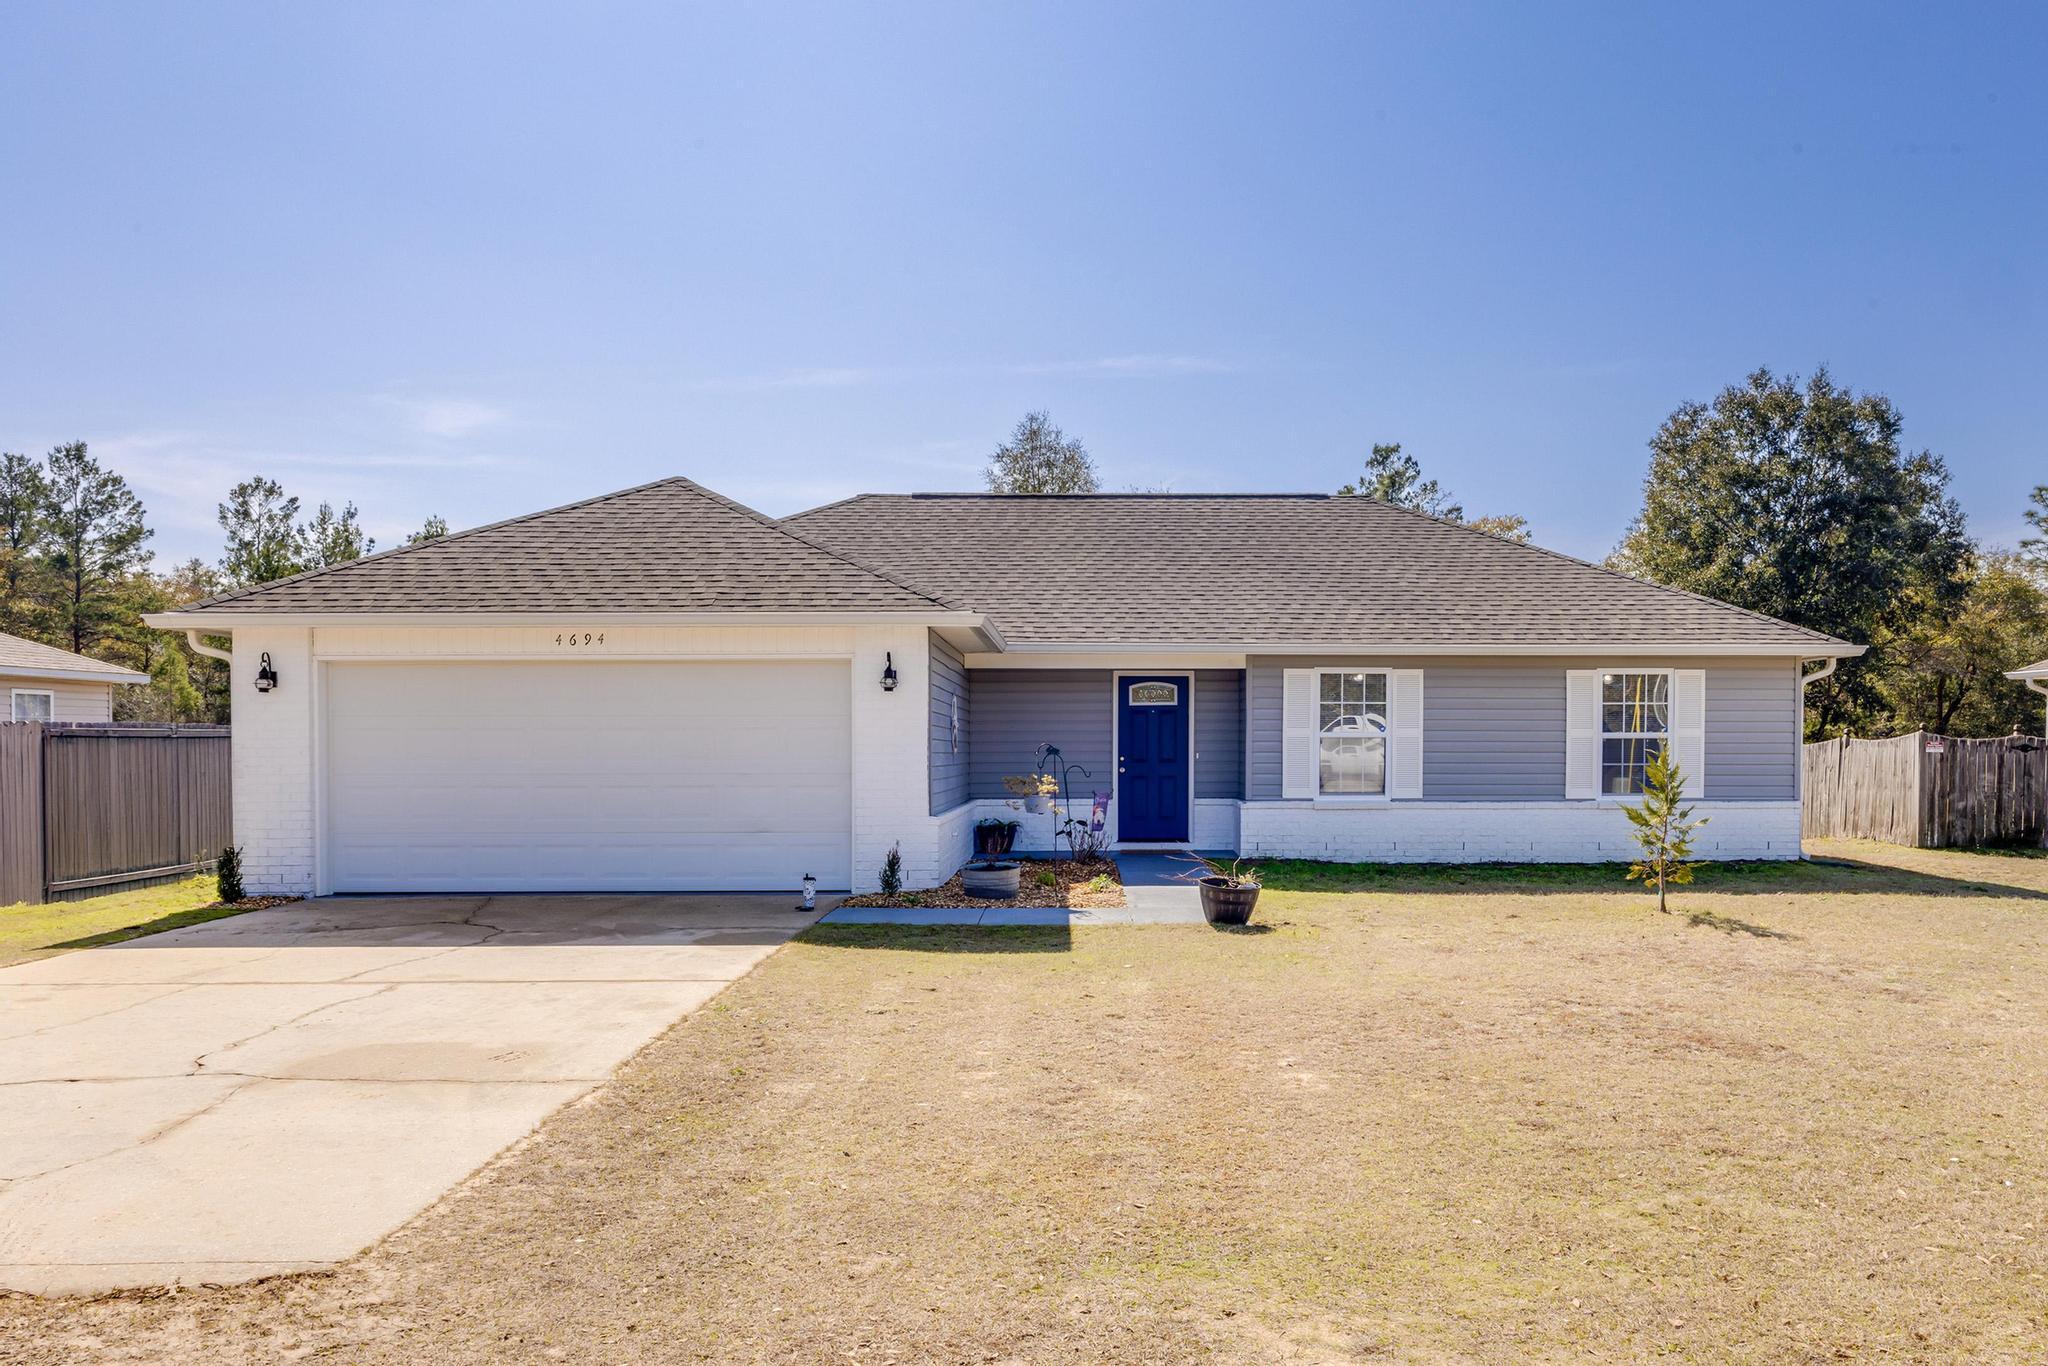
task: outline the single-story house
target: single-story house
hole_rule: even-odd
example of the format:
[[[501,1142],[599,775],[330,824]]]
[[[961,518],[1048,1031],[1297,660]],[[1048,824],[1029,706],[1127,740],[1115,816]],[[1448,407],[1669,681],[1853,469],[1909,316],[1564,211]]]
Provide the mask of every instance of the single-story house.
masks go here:
[[[218,597],[148,621],[232,641],[235,824],[251,889],[266,892],[791,889],[808,873],[824,888],[872,889],[893,847],[912,886],[940,882],[968,858],[978,818],[1022,818],[1021,849],[1049,847],[1052,816],[1019,816],[1002,779],[1032,772],[1050,743],[1081,806],[1108,793],[1107,834],[1120,847],[1189,847],[1340,860],[1616,860],[1632,851],[1624,814],[1653,746],[1672,745],[1708,824],[1697,847],[1706,858],[1797,858],[1803,686],[1862,646],[1363,497],[1311,495],[865,495],[777,521],[675,477]]]
[[[8,710],[0,719],[11,722],[111,722],[113,687],[146,683],[149,675],[8,634],[0,633],[0,698],[6,701]]]

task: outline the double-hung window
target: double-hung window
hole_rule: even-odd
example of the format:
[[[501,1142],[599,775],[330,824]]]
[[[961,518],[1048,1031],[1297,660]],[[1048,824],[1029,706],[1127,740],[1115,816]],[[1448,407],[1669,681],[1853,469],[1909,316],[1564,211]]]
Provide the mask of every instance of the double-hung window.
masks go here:
[[[54,692],[45,690],[15,689],[12,693],[11,719],[15,722],[48,721],[53,719]]]
[[[1387,793],[1388,677],[1386,672],[1322,670],[1317,678],[1318,793],[1330,796],[1373,796]]]
[[[1606,795],[1637,795],[1643,790],[1648,761],[1669,743],[1671,728],[1671,674],[1661,670],[1608,671],[1601,675],[1601,794]]]

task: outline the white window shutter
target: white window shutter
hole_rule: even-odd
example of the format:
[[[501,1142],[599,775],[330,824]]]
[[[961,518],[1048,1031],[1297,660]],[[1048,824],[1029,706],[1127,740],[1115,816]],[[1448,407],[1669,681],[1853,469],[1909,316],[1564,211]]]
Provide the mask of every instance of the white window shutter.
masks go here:
[[[1421,798],[1423,794],[1423,705],[1424,671],[1420,669],[1399,669],[1391,671],[1389,679],[1389,738],[1388,795],[1392,798]]]
[[[1590,799],[1599,796],[1601,759],[1600,716],[1600,675],[1598,670],[1566,670],[1566,735],[1565,796],[1569,799]]]
[[[1706,790],[1704,731],[1705,691],[1705,671],[1698,669],[1680,669],[1673,672],[1672,736],[1673,756],[1683,776],[1686,795],[1691,798],[1704,797]]]
[[[1286,669],[1283,674],[1282,761],[1282,798],[1314,798],[1317,789],[1316,671],[1312,669]]]

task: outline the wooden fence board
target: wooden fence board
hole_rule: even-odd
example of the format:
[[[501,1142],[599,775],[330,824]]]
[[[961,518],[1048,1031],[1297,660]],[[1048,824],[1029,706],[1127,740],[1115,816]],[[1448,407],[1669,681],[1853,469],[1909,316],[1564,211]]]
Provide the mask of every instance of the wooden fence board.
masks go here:
[[[36,725],[36,740],[0,748],[0,788],[13,790],[31,768],[37,777],[34,821],[7,821],[0,837],[0,886],[35,902],[184,873],[212,860],[231,839],[229,735],[224,727],[108,725]]]
[[[0,905],[43,901],[41,752],[43,727],[40,723],[0,723]]]
[[[1921,847],[1965,847],[1989,844],[2042,843],[2048,835],[2048,746],[2031,737],[1969,739],[1916,733],[1877,741],[1842,738],[1804,746],[1802,833],[1809,837],[1869,838]]]

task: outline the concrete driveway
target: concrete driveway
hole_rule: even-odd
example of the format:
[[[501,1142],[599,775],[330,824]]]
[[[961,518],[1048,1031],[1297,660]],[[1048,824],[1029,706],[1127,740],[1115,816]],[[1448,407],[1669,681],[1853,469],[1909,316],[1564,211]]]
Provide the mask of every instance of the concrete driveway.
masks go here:
[[[786,896],[553,896],[327,898],[0,970],[0,1287],[48,1295],[132,1286],[231,1281],[334,1265],[394,1229],[560,1106],[594,1089],[616,1066],[811,922]]]

